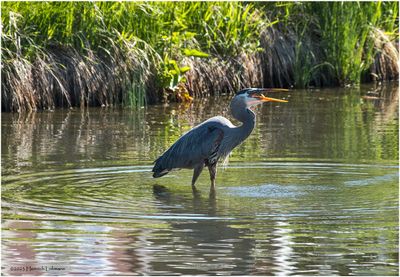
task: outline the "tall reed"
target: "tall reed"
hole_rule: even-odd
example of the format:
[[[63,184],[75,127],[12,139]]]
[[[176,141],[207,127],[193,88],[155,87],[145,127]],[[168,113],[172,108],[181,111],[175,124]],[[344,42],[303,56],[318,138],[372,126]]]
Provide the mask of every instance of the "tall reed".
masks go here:
[[[256,2],[90,2],[2,2],[2,111],[52,109],[59,106],[73,107],[121,105],[134,107],[169,99],[179,99],[175,96],[169,97],[170,93],[184,93],[196,96],[225,92],[231,93],[245,86],[309,87],[316,86],[358,84],[361,80],[395,78],[398,67],[398,51],[393,45],[393,39],[398,40],[398,2]]]
[[[321,39],[321,47],[324,53],[325,61],[333,66],[335,71],[333,76],[331,76],[333,84],[338,84],[343,85],[360,83],[362,76],[366,72],[373,62],[376,54],[372,37],[375,26],[384,26],[387,19],[393,22],[393,15],[388,19],[386,11],[389,7],[392,12],[395,12],[399,4],[380,2],[330,2],[326,3],[318,2],[307,4],[308,11],[316,17],[316,23],[318,27],[318,34]],[[393,24],[392,24],[389,31],[393,31]]]
[[[7,52],[3,70],[4,82],[2,82],[4,103],[2,110],[16,110],[50,108],[61,105],[69,106],[108,105],[121,103],[128,106],[145,105],[147,96],[159,97],[161,89],[159,68],[167,56],[181,65],[185,57],[208,51],[215,55],[234,56],[241,52],[242,46],[250,46],[248,50],[254,49],[257,43],[257,33],[263,24],[252,4],[230,2],[200,3],[202,2],[182,3],[155,2],[151,3],[143,2],[6,2],[2,7],[2,21],[4,25],[4,31],[2,35],[3,48]],[[49,67],[31,67],[39,61],[48,61]],[[22,61],[23,72],[17,72]],[[38,77],[35,81],[30,75]],[[55,93],[49,93],[50,87]],[[147,91],[159,91],[152,94]],[[15,86],[23,86],[20,90]]]
[[[2,21],[6,23],[2,37],[4,69],[2,86],[4,99],[10,99],[1,105],[3,110],[33,110],[58,106],[80,106],[99,105],[106,106],[122,103],[128,106],[139,106],[145,103],[146,92],[149,88],[149,80],[154,74],[150,70],[159,57],[152,47],[144,41],[134,36],[126,37],[126,32],[111,25],[107,22],[104,13],[101,9],[102,3],[87,2],[83,3],[73,2],[37,2],[33,3],[19,2],[9,2],[2,7]],[[12,12],[16,9],[19,13]]]

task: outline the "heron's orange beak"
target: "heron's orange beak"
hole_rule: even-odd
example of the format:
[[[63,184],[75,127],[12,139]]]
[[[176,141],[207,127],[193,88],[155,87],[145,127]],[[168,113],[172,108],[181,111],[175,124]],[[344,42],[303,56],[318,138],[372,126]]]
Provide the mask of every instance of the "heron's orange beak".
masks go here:
[[[267,97],[262,94],[258,96],[254,96],[254,98],[257,98],[264,102],[278,102],[285,103],[289,102],[287,100],[283,100],[274,98]]]

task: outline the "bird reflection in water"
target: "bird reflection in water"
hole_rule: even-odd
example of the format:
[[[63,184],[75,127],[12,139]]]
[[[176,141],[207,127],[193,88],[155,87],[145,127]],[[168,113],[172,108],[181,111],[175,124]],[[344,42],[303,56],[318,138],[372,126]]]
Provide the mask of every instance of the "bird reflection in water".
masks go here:
[[[215,193],[211,192],[208,197],[204,197],[197,191],[193,193],[194,198],[187,195],[172,192],[164,186],[158,185],[153,185],[153,192],[155,199],[159,201],[161,205],[162,213],[170,215],[174,219],[169,220],[171,227],[174,245],[168,245],[169,251],[165,251],[170,262],[157,265],[163,267],[168,266],[171,272],[179,272],[189,274],[213,273],[214,274],[226,274],[237,272],[238,268],[245,268],[245,271],[251,272],[254,265],[254,257],[252,254],[254,247],[254,240],[250,238],[245,238],[250,229],[231,227],[236,218],[224,216],[219,214],[219,205]],[[162,268],[154,268],[154,270],[161,270]]]

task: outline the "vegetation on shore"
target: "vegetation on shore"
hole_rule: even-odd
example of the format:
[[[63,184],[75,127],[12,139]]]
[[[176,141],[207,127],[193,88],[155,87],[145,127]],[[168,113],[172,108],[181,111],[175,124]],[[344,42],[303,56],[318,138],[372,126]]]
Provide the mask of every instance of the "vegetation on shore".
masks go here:
[[[107,106],[112,105],[137,106],[162,101],[186,101],[194,97],[224,93],[231,93],[243,87],[296,87],[356,85],[364,81],[397,79],[399,71],[398,58],[398,2],[178,2],[3,2],[1,7],[2,33],[2,111],[18,111],[77,106]]]

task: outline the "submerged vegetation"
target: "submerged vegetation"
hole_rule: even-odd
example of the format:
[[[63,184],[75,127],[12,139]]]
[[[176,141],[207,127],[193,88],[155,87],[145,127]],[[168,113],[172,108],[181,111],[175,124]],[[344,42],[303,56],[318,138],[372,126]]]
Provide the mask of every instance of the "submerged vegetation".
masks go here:
[[[273,87],[299,87],[347,85],[356,85],[363,81],[397,79],[399,74],[398,55],[398,2],[178,2],[3,2],[2,7],[2,111],[18,111],[77,106],[107,106],[112,105],[137,106],[160,101],[187,101],[194,97],[223,93],[231,93],[242,87],[256,86]]]

